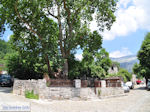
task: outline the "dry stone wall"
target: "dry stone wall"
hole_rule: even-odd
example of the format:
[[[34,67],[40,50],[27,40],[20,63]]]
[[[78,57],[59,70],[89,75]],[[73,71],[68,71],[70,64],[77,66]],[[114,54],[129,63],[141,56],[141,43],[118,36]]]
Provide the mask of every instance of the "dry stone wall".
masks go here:
[[[35,94],[38,94],[40,99],[70,99],[76,97],[83,99],[100,98],[108,96],[119,95],[124,94],[123,89],[121,88],[108,88],[104,87],[100,88],[101,87],[94,88],[88,87],[84,88],[66,87],[47,87],[46,84],[46,80],[42,79],[38,79],[40,80],[16,80],[14,81],[13,92],[15,94],[24,96],[25,95],[25,91],[31,91],[33,90]],[[79,82],[78,80],[77,82]]]

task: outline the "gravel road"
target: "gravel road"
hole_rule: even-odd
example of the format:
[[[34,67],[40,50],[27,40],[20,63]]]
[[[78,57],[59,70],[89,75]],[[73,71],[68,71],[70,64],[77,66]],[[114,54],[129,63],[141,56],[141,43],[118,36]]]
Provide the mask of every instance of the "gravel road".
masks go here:
[[[50,100],[52,101],[34,100],[30,100],[25,98],[21,96],[17,96],[12,94],[11,92],[11,88],[0,88],[0,102],[17,102],[15,101],[22,102],[29,102],[31,105],[31,112],[150,112],[150,91],[145,90],[144,87],[145,86],[137,86],[135,89],[130,91],[130,93],[127,93],[126,96],[117,97],[104,99],[96,99],[85,101],[80,101],[76,99],[70,100],[58,101]]]

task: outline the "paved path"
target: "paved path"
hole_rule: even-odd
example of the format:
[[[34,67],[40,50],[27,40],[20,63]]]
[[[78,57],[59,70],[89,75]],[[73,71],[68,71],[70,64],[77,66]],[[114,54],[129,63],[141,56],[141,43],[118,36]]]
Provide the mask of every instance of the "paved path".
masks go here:
[[[0,88],[0,102],[13,102],[17,101],[24,102],[30,102],[31,104],[31,112],[150,112],[150,91],[145,90],[143,86],[138,86],[136,89],[132,90],[125,96],[118,97],[105,99],[95,100],[95,99],[87,101],[68,100],[62,101],[48,101],[34,100],[30,100],[20,96],[12,95],[12,93],[7,92],[12,90],[11,89],[5,88]]]

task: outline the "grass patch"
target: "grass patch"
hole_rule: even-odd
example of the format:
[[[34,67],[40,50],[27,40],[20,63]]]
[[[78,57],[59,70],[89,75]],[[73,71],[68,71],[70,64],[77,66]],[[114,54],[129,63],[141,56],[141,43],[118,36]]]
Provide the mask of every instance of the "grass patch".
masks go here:
[[[98,90],[98,96],[102,95],[101,94],[101,90]]]
[[[39,99],[39,95],[38,94],[34,94],[34,93],[33,89],[32,91],[26,91],[25,93],[25,97],[31,99]]]

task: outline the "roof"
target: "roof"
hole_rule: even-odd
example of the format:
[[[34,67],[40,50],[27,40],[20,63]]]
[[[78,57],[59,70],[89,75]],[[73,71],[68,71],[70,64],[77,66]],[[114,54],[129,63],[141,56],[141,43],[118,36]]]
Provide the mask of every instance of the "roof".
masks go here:
[[[118,76],[114,77],[104,78],[107,80],[112,79],[116,79],[120,80],[124,79],[120,76]]]

